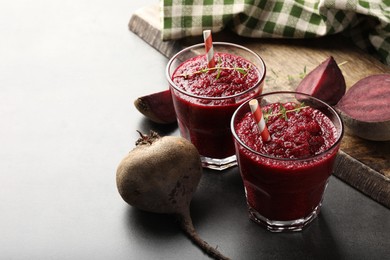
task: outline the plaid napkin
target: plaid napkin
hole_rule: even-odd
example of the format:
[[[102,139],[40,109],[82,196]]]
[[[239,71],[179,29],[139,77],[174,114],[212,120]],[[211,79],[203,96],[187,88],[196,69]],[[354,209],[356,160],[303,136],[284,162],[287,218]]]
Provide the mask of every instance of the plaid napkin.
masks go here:
[[[341,32],[345,35],[352,38],[358,46],[375,54],[385,63],[390,65],[390,0],[254,0],[161,0],[162,36],[163,40],[171,40],[191,36],[201,35],[204,29],[211,29],[214,33],[227,28],[242,36],[256,38],[294,38],[317,37]]]

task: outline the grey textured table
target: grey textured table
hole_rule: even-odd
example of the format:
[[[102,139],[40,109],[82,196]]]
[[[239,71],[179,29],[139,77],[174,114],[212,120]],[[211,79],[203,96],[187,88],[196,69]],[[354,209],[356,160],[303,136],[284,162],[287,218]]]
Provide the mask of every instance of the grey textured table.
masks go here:
[[[161,127],[146,120],[134,109],[132,102],[136,97],[166,88],[164,76],[165,58],[128,30],[127,25],[132,12],[143,6],[157,1],[125,1],[91,0],[69,1],[50,0],[30,1],[3,1],[0,11],[0,190],[0,259],[209,259],[189,241],[177,227],[171,216],[151,214],[139,211],[125,204],[116,190],[115,173],[118,163],[133,146],[138,136],[137,129],[147,133],[151,128],[163,134],[178,135],[176,126]],[[385,259],[390,253],[390,211],[334,177],[331,178],[325,198],[322,212],[312,225],[300,233],[272,234],[248,220],[242,184],[236,168],[221,173],[206,170],[191,207],[194,223],[200,235],[211,244],[233,259]]]

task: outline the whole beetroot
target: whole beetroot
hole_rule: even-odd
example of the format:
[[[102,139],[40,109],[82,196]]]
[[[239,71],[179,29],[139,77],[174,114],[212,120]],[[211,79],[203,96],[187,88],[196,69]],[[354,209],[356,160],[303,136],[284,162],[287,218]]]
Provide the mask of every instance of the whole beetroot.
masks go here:
[[[195,230],[190,214],[190,204],[193,194],[197,187],[202,175],[202,168],[199,153],[193,144],[187,140],[181,137],[167,136],[161,137],[156,133],[152,131],[149,136],[141,134],[141,138],[136,142],[136,146],[119,164],[116,175],[117,188],[124,201],[138,209],[154,213],[175,214],[183,231],[188,235],[191,240],[210,256],[216,259],[228,259],[217,250],[201,239]]]

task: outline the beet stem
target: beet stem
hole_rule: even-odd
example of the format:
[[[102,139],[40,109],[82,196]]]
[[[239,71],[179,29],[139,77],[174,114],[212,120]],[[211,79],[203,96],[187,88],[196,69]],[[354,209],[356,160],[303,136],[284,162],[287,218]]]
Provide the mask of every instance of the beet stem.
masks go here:
[[[136,142],[136,146],[141,145],[149,144],[150,145],[155,141],[160,138],[159,134],[156,132],[152,130],[151,130],[149,135],[145,135],[138,130],[136,131],[139,133],[140,137]]]
[[[195,244],[211,257],[218,260],[229,260],[229,258],[225,256],[215,248],[211,246],[199,236],[194,227],[189,213],[184,213],[186,214],[178,214],[178,218],[180,226],[182,229],[192,241]]]

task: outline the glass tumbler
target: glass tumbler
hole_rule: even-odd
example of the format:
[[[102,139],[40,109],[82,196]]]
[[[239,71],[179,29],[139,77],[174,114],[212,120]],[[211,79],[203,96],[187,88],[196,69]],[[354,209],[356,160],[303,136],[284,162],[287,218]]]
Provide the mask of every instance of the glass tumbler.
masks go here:
[[[178,86],[174,79],[176,70],[186,62],[202,59],[206,59],[204,43],[191,46],[182,50],[172,57],[169,61],[166,68],[166,75],[170,88],[179,127],[181,135],[192,142],[196,147],[200,153],[203,167],[218,170],[223,170],[237,164],[236,159],[233,140],[230,129],[230,120],[233,113],[239,105],[257,95],[261,94],[263,88],[266,70],[265,64],[259,55],[245,47],[227,42],[215,42],[213,45],[214,53],[226,53],[241,57],[250,63],[257,73],[257,79],[253,84],[244,86],[245,90],[241,92],[220,96],[214,95],[218,91],[217,87],[206,95],[200,95],[182,87]],[[221,75],[218,81],[223,79],[223,73],[237,73],[238,69],[229,70],[222,68],[217,69],[219,60],[216,60],[216,68],[211,70],[218,70]],[[196,80],[190,84],[194,84],[199,88],[208,88],[207,83]],[[204,73],[210,73],[203,66]]]
[[[251,112],[247,102],[242,104],[235,112],[231,121],[231,129],[234,137],[236,152],[240,173],[243,181],[250,219],[264,226],[269,230],[274,232],[289,231],[300,231],[314,219],[319,214],[322,203],[324,193],[333,170],[333,166],[343,135],[343,124],[338,114],[332,107],[318,99],[305,94],[293,92],[272,92],[256,97],[261,108],[272,103],[298,102],[319,110],[326,117],[330,119],[330,124],[334,126],[330,130],[334,140],[327,148],[317,154],[298,159],[284,158],[275,157],[250,148],[249,140],[243,141],[244,136],[238,134],[240,123],[244,116]]]

